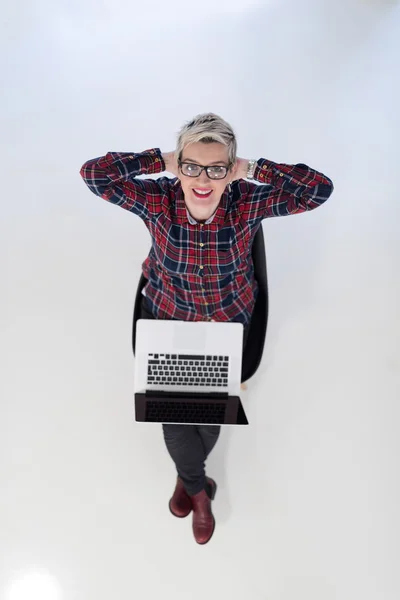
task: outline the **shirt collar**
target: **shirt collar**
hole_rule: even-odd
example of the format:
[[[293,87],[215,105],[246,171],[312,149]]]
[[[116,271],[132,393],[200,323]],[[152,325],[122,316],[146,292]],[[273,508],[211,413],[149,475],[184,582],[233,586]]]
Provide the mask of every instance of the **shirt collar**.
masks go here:
[[[186,207],[186,209],[187,217],[190,224],[195,225],[199,222],[192,217],[187,209]],[[215,214],[215,212],[209,219],[204,222],[204,224],[208,224],[212,222],[214,218]]]

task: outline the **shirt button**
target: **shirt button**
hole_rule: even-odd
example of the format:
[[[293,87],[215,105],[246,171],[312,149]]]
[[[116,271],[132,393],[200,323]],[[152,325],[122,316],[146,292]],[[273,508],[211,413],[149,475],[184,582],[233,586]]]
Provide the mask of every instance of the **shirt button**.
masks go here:
[[[133,159],[134,157],[135,156],[131,155],[127,157],[130,159]]]
[[[282,173],[280,173],[280,177],[283,177],[285,175]]]
[[[201,269],[202,269],[205,267],[203,266],[198,267]]]
[[[264,165],[262,168],[264,169],[262,170],[267,170],[267,166]]]
[[[204,246],[204,243],[201,243],[199,244],[201,248],[202,247]]]
[[[204,305],[207,306],[210,304],[208,302],[204,302]]]

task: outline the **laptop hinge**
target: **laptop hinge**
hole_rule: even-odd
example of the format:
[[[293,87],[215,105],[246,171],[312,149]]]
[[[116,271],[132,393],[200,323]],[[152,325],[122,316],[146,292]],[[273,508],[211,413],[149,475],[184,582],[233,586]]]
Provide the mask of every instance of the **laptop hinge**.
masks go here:
[[[147,397],[154,397],[177,398],[185,398],[189,396],[196,398],[218,398],[225,399],[229,397],[228,392],[216,392],[218,391],[203,392],[193,391],[189,390],[185,392],[179,391],[172,391],[150,390],[146,390],[145,395]]]

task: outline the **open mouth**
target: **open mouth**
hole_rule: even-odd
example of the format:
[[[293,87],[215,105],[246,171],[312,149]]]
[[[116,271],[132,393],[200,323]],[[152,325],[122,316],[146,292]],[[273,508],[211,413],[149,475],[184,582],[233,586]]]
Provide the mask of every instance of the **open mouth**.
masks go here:
[[[196,198],[202,199],[206,199],[210,197],[212,193],[212,189],[205,189],[197,188],[192,190]]]

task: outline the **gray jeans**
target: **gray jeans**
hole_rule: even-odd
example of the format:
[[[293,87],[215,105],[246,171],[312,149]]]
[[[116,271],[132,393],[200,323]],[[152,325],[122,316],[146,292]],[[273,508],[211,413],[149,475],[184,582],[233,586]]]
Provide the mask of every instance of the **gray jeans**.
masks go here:
[[[206,480],[205,467],[205,462],[215,445],[220,434],[220,426],[207,426],[185,425],[164,424],[162,425],[165,442],[169,453],[176,466],[177,472],[182,481],[187,492],[191,496],[195,495],[204,489]],[[153,319],[155,318],[148,309],[145,297],[142,297],[141,317],[147,319]],[[244,332],[243,348],[245,349],[248,337],[249,327],[245,327]]]

